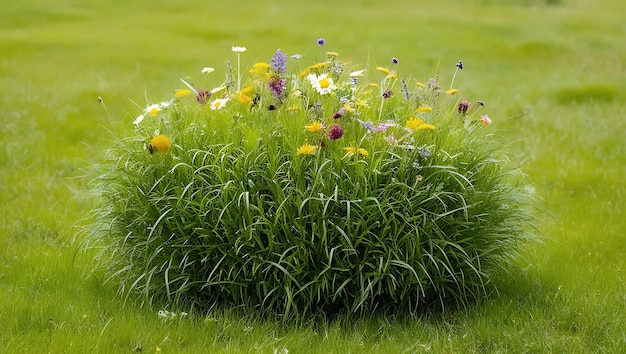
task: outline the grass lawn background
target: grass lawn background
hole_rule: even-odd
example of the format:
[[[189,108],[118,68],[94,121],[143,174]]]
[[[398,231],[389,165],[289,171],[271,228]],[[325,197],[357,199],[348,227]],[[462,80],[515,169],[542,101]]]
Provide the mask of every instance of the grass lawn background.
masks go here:
[[[626,120],[624,115],[626,47],[625,3],[620,0],[555,0],[363,1],[275,2],[159,1],[26,0],[4,4],[0,13],[0,326],[0,352],[128,352],[134,350],[173,352],[251,351],[256,352],[349,352],[496,351],[617,352],[626,345],[625,207],[626,187]],[[160,320],[155,309],[141,308],[118,297],[114,285],[102,283],[107,274],[94,268],[93,254],[78,251],[73,239],[92,205],[80,196],[85,187],[82,177],[87,167],[100,161],[114,134],[128,134],[138,110],[130,100],[142,106],[168,98],[184,78],[207,66],[222,68],[232,58],[231,46],[246,46],[242,65],[268,60],[275,50],[314,55],[316,38],[325,37],[328,50],[339,52],[343,60],[385,66],[393,56],[400,58],[399,75],[413,74],[414,79],[427,80],[441,67],[441,83],[448,83],[459,58],[466,64],[454,82],[467,100],[484,100],[485,110],[512,143],[511,148],[536,191],[539,202],[537,229],[545,243],[525,245],[525,257],[509,278],[502,276],[500,296],[470,309],[415,319],[379,318],[292,327],[219,310],[207,316],[193,315],[171,321]],[[96,98],[101,96],[108,110]]]

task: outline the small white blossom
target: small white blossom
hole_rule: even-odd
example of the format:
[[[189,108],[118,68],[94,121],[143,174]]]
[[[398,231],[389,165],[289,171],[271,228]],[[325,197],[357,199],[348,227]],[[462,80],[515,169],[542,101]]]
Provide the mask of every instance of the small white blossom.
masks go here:
[[[246,48],[245,47],[233,46],[232,47],[232,51],[236,53],[241,53],[246,51]]]
[[[215,71],[215,69],[211,67],[205,67],[202,69],[202,73],[206,73],[207,74],[211,73]]]
[[[225,98],[221,99],[217,99],[212,102],[211,101],[210,108],[212,110],[219,110],[223,108],[229,100],[229,98]]]

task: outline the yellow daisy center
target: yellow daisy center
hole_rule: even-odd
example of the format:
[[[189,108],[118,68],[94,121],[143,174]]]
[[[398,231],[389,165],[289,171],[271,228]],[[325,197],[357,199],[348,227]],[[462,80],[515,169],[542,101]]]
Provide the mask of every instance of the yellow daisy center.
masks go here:
[[[328,88],[330,85],[331,84],[329,80],[325,78],[324,78],[319,81],[320,88]]]

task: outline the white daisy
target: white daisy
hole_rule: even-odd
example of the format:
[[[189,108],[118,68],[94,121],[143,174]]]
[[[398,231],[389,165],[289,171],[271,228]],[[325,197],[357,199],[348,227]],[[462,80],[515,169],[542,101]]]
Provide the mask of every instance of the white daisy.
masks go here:
[[[316,89],[318,93],[322,94],[322,95],[331,93],[334,90],[338,88],[334,83],[333,79],[328,76],[328,74],[322,74],[318,76],[314,74],[309,74],[307,77],[312,86],[312,87]]]
[[[223,108],[229,100],[229,98],[224,98],[222,99],[217,99],[211,102],[210,107],[211,110],[218,110]]]
[[[211,73],[215,71],[215,69],[211,67],[205,67],[202,69],[202,73],[206,73],[207,74]]]
[[[232,51],[236,53],[241,53],[246,51],[246,48],[244,47],[232,46]]]

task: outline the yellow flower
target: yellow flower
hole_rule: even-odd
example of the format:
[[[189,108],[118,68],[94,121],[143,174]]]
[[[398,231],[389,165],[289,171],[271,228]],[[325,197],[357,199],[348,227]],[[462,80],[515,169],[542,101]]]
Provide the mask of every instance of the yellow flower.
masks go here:
[[[424,84],[420,82],[417,82],[415,83],[418,87],[423,88],[426,86]]]
[[[269,77],[269,73],[270,65],[267,63],[263,62],[259,62],[254,64],[252,69],[249,70],[250,73],[258,76],[262,78],[266,78]]]
[[[251,98],[244,93],[243,94],[243,89],[239,94],[239,101],[243,103],[247,103],[252,102],[252,98]]]
[[[423,123],[423,120],[418,118],[412,118],[408,120],[406,124],[406,127],[411,130],[418,130],[420,125],[424,124]]]
[[[362,149],[364,148],[360,148],[357,150],[359,154],[365,157],[367,157],[369,155],[367,151],[368,150]]]
[[[340,55],[336,52],[334,52],[330,51],[330,52],[325,53],[329,56],[336,57],[337,57]]]
[[[170,151],[172,145],[170,140],[167,136],[163,135],[158,135],[154,137],[153,137],[150,142],[148,148],[151,154],[155,153],[166,153]]]
[[[247,86],[243,88],[240,91],[240,93],[247,94],[251,93],[254,89],[256,87],[252,86]]]
[[[358,152],[359,155],[366,157],[369,155],[368,151],[362,148],[348,147],[344,147],[346,148],[342,148],[346,151],[346,155],[343,157],[351,156],[356,153]]]
[[[176,98],[180,98],[190,94],[191,92],[191,90],[187,89],[179,89],[177,90],[176,90],[174,95]]]
[[[453,95],[459,92],[459,91],[460,90],[454,88],[450,89],[447,92],[446,90],[447,94],[452,95]]]
[[[435,126],[430,124],[424,123],[425,124],[421,124],[418,128],[418,130],[435,130],[436,128]]]
[[[318,146],[313,145],[305,144],[303,145],[297,149],[297,155],[310,155],[314,153],[316,151],[317,147]]]
[[[351,107],[351,106],[348,102],[344,103],[343,107],[345,110],[345,111],[353,113],[354,111],[355,113],[355,109]]]
[[[407,128],[414,131],[419,130],[433,130],[437,128],[435,126],[430,124],[424,123],[422,119],[416,118],[412,118],[407,121],[406,128]]]
[[[417,108],[416,112],[428,112],[432,111],[432,107],[428,106],[425,106]]]
[[[386,75],[389,75],[390,74],[390,70],[386,68],[382,67],[377,67],[376,70]]]
[[[379,85],[375,83],[368,83],[367,87],[368,86],[373,87],[379,87]]]
[[[321,122],[317,121],[309,125],[307,125],[304,127],[308,130],[307,131],[314,133],[319,133],[323,132],[323,125]]]
[[[313,65],[308,68],[312,69],[319,69],[328,65],[328,62],[324,62],[320,63]]]
[[[386,79],[393,79],[397,77],[397,75],[392,73],[392,74],[387,75],[385,78]]]
[[[297,106],[292,106],[286,109],[289,112],[291,112],[299,110],[299,107]]]
[[[352,154],[356,152],[356,148],[354,147],[345,147],[344,150],[347,151],[348,154]]]

